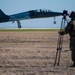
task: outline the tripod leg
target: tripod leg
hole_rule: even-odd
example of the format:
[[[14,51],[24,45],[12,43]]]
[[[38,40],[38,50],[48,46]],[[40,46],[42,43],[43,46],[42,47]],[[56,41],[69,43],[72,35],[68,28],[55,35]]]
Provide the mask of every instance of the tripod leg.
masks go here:
[[[58,66],[59,66],[61,53],[62,47],[63,37],[64,36],[59,34],[58,42],[57,45],[57,49],[55,61],[54,66],[56,65],[56,61]],[[63,29],[63,18],[62,18],[60,30],[61,32]],[[64,21],[64,26],[65,24],[65,19]]]
[[[54,67],[56,64],[58,55],[58,51],[57,49],[55,61],[54,63]]]
[[[56,60],[58,60],[60,47],[61,39],[60,40],[61,36],[59,34],[58,42],[57,43],[57,47],[56,56],[54,64],[54,67],[58,61]]]
[[[55,57],[54,67],[56,64],[56,62],[58,66],[59,66],[61,54],[63,41],[63,35],[59,35],[57,46],[56,59]],[[67,21],[65,16],[63,16],[61,23],[60,32],[64,30],[63,29],[65,28],[65,22]]]
[[[57,64],[59,67],[60,62],[61,52],[61,50],[59,50],[59,55]]]
[[[58,59],[57,65],[59,66],[61,54],[63,41],[63,35],[61,35],[60,38],[61,38],[60,42],[60,46]]]

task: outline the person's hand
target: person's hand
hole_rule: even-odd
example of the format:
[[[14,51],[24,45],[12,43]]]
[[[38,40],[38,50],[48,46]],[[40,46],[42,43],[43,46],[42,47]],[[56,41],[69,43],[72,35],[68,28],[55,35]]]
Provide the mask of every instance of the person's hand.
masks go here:
[[[57,33],[61,34],[59,35],[64,35],[64,31],[61,31]]]

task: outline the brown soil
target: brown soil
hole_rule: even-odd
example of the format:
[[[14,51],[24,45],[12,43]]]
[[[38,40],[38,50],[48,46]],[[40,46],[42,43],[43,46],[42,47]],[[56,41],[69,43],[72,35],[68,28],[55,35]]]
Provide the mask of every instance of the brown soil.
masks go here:
[[[69,36],[67,35],[64,36],[63,48],[61,49],[63,49],[61,53],[60,66],[53,66],[54,64],[55,58],[56,56],[57,46],[58,32],[50,31],[52,32],[47,31],[49,32],[40,31],[42,32],[37,31],[39,32],[34,31],[36,32],[0,32],[0,75],[74,75],[75,73],[75,69],[73,68],[68,67],[73,63],[71,59],[71,51],[69,49]]]

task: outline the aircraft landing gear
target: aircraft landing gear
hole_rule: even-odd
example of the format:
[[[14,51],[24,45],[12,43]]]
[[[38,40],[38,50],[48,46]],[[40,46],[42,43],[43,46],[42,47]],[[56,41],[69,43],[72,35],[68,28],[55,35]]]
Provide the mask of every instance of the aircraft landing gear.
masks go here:
[[[54,22],[52,23],[56,24],[56,20],[54,16]]]
[[[21,28],[21,24],[19,20],[17,21],[18,27],[19,28]]]

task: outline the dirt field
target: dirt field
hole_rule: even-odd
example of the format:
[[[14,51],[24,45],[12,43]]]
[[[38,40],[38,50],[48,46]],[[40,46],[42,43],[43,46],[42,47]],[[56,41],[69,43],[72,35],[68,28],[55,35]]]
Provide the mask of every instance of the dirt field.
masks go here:
[[[69,39],[68,35],[66,35],[64,36],[63,49],[61,53],[61,57],[60,66],[53,66],[54,64],[55,59],[56,55],[57,43],[58,36],[58,32],[54,31],[53,32],[51,31],[43,31],[39,32],[41,31],[36,32],[38,31],[33,32],[35,31],[27,32],[1,32],[0,30],[0,75],[74,75],[75,73],[75,68],[71,68],[68,66],[72,65],[71,56],[71,51],[69,49]]]

